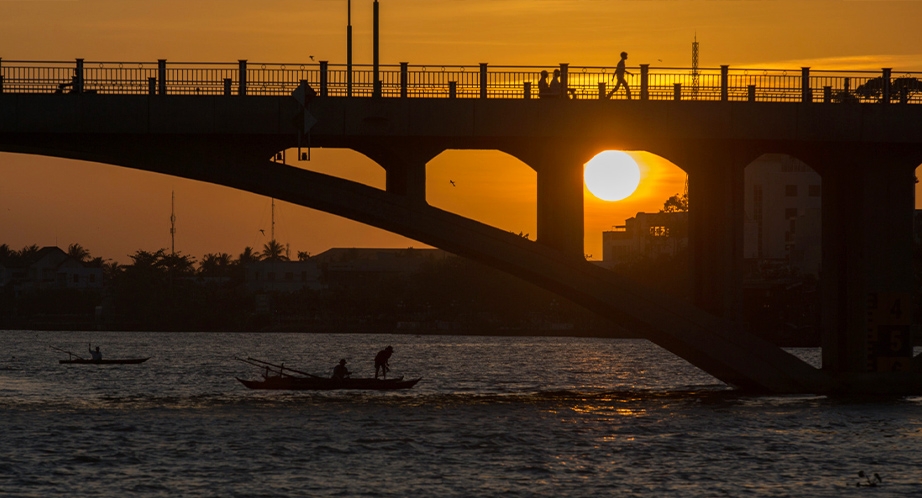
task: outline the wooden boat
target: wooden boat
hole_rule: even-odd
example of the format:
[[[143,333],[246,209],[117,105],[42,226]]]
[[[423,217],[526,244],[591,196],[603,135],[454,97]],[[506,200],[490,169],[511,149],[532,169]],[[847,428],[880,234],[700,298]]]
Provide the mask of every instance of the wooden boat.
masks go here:
[[[421,378],[406,380],[402,377],[391,379],[357,378],[334,379],[314,376],[310,377],[286,376],[271,376],[261,380],[247,380],[235,378],[249,389],[276,390],[339,390],[343,389],[360,390],[387,390],[410,389],[419,382]]]
[[[343,389],[360,390],[386,390],[409,389],[419,382],[421,378],[406,380],[402,377],[388,379],[366,378],[353,378],[337,379],[319,376],[298,370],[248,357],[244,359],[239,357],[234,359],[265,369],[264,380],[246,380],[234,377],[249,389],[276,390],[339,390]]]
[[[104,365],[127,364],[139,364],[144,362],[151,358],[116,359],[107,359],[97,360],[77,358],[73,358],[65,360],[59,360],[59,364],[91,364]]]
[[[84,358],[74,353],[52,346],[48,346],[52,349],[68,354],[68,359],[59,360],[59,364],[87,364],[106,365],[129,364],[139,364],[147,361],[151,357],[141,358],[117,359],[108,359],[96,360]]]

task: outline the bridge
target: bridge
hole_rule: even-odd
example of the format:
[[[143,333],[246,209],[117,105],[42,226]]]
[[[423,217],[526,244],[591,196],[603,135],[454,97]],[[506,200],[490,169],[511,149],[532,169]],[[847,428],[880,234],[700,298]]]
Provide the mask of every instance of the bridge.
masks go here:
[[[361,66],[347,70],[327,63],[305,64],[112,63],[77,60],[72,62],[0,61],[0,150],[95,161],[225,185],[332,213],[400,234],[485,263],[549,289],[608,318],[680,356],[730,385],[756,392],[795,393],[914,394],[922,393],[922,370],[911,349],[913,172],[922,161],[922,99],[916,73],[795,70],[635,68],[634,100],[606,99],[612,68],[559,66],[565,98],[537,98],[538,67]],[[745,331],[740,322],[743,224],[743,173],[745,166],[764,153],[784,153],[800,158],[822,175],[822,368],[818,369]],[[693,303],[675,300],[589,263],[583,258],[583,164],[601,150],[644,150],[667,158],[689,173],[689,227]],[[425,163],[446,149],[498,149],[518,158],[537,172],[537,242],[529,240],[426,204]],[[274,160],[282,151],[309,146],[353,149],[376,161],[387,173],[384,191],[296,167],[301,155],[289,164]]]

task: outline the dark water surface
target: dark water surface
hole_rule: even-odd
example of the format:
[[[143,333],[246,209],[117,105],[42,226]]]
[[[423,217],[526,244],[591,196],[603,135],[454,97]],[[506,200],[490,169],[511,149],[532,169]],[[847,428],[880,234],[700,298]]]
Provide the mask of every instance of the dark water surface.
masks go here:
[[[716,380],[646,341],[571,338],[192,333],[0,332],[0,496],[466,496],[922,496],[922,398],[846,400],[814,396],[751,397],[732,392]],[[257,369],[234,360],[234,356],[251,356],[326,375],[341,356],[358,376],[373,374],[373,355],[387,344],[393,345],[392,374],[424,377],[413,390],[397,392],[264,392],[247,390],[233,378],[259,378]],[[84,354],[88,340],[100,345],[106,358],[153,356],[145,365],[58,365],[67,356],[47,348],[48,344]],[[880,474],[884,483],[874,488],[856,487],[859,471]],[[797,354],[815,363],[818,350],[797,350]]]

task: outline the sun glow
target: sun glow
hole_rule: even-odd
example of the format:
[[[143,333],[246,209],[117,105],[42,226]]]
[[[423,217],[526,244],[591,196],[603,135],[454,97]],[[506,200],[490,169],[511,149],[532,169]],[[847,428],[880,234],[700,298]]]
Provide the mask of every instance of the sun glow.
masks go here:
[[[622,151],[607,150],[598,154],[585,164],[584,179],[587,188],[595,196],[606,201],[617,201],[627,198],[635,192],[640,182],[640,168],[634,159],[628,154]]]

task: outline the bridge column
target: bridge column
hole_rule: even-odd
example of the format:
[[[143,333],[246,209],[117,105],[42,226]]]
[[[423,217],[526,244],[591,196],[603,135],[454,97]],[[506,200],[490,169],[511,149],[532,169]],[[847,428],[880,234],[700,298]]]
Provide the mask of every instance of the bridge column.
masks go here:
[[[533,168],[537,174],[537,242],[558,250],[563,253],[576,258],[584,259],[584,191],[583,166],[592,154],[577,148],[555,143],[542,146],[530,145],[507,151]]]
[[[408,202],[415,204],[426,204],[426,164],[443,150],[422,144],[412,144],[402,143],[398,145],[367,144],[355,149],[366,155],[384,168],[386,172],[386,191],[390,194],[401,196],[406,198]]]
[[[689,250],[692,300],[696,306],[732,322],[742,322],[742,298],[744,207],[744,168],[758,155],[739,153],[726,144],[718,143],[695,148],[679,165],[688,172],[689,204]]]
[[[882,371],[908,370],[912,353],[911,331],[913,279],[912,240],[914,201],[914,169],[922,160],[883,150],[868,151],[853,150],[825,154],[825,164],[819,164],[823,182],[822,205],[822,368],[839,373],[856,373]]]

